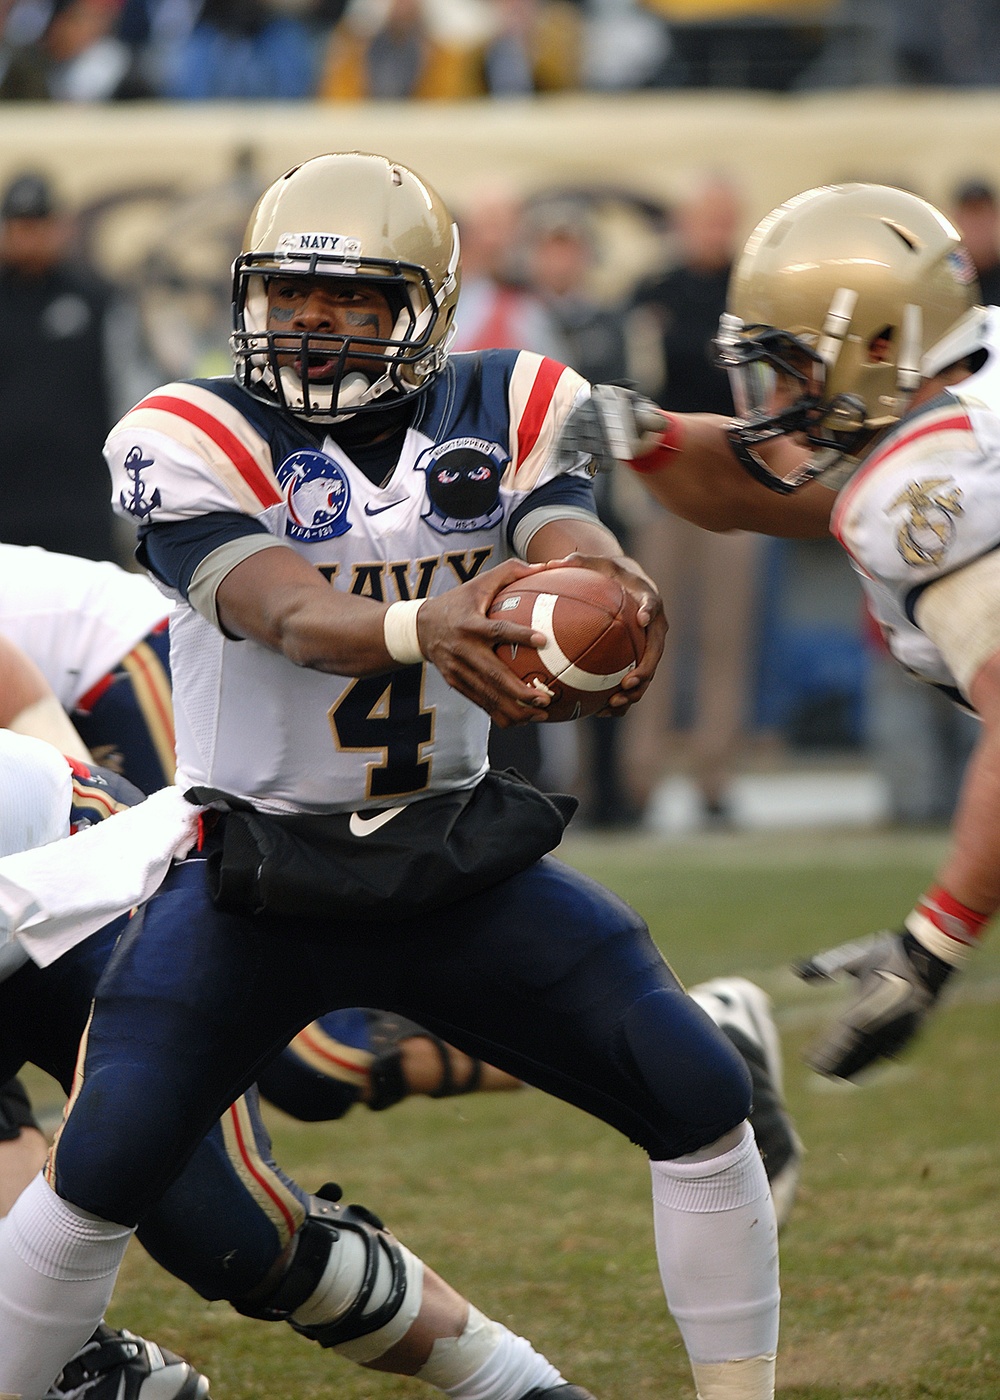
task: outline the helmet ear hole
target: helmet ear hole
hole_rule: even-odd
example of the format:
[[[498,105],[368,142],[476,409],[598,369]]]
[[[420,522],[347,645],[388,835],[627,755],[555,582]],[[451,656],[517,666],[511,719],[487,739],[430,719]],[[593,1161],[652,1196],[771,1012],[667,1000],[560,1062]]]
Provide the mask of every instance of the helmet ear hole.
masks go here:
[[[868,359],[871,364],[878,364],[886,362],[891,354],[895,332],[894,327],[886,325],[872,336],[868,344]]]

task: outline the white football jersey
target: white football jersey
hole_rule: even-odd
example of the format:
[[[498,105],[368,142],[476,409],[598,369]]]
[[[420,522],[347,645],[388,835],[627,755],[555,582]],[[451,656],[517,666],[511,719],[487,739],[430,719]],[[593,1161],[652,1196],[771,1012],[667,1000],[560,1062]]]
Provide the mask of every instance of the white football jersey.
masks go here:
[[[129,573],[111,562],[98,562],[32,547],[0,544],[0,632],[24,651],[40,669],[63,707],[69,710],[169,613],[171,605],[147,576]]]
[[[914,621],[914,607],[923,587],[1000,547],[1000,308],[990,308],[984,333],[985,362],[977,372],[907,416],[851,477],[837,497],[830,528],[850,556],[892,653],[906,668],[922,679],[952,689],[957,683],[938,649]]]
[[[112,431],[106,447],[118,507],[148,524],[189,521],[220,512],[252,519],[323,572],[334,588],[386,602],[439,595],[510,556],[507,527],[513,513],[544,486],[573,512],[573,491],[590,498],[585,468],[565,473],[555,465],[553,448],[564,418],[589,387],[573,370],[525,351],[454,356],[422,398],[388,481],[375,486],[328,435],[322,439],[293,416],[256,400],[228,379],[169,384],[138,404]],[[357,680],[301,668],[253,641],[228,638],[186,601],[178,586],[178,610],[170,624],[178,761],[183,780],[238,795],[267,810],[325,812],[391,805],[475,783],[485,770],[489,719],[427,663]]]

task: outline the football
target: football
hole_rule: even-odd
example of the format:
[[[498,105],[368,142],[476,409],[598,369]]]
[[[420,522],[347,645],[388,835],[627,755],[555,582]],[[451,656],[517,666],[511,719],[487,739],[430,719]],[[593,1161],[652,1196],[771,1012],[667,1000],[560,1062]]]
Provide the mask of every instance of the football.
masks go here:
[[[498,656],[525,681],[547,691],[553,698],[546,715],[549,722],[572,720],[602,711],[612,693],[641,657],[645,646],[644,630],[637,621],[635,602],[618,581],[590,569],[554,566],[502,588],[494,599],[488,616],[511,620],[543,633],[548,640],[540,649],[502,644],[496,648]]]

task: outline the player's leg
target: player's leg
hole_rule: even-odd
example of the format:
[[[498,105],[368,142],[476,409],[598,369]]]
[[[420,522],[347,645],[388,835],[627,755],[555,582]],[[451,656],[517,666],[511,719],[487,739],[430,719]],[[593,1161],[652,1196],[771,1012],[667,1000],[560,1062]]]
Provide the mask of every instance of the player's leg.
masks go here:
[[[553,1366],[524,1340],[481,1314],[396,1240],[362,1207],[340,1207],[338,1188],[326,1187],[319,1197],[309,1197],[272,1162],[268,1138],[252,1094],[229,1110],[140,1229],[139,1238],[158,1261],[208,1298],[228,1298],[242,1313],[272,1321],[284,1320],[305,1336],[371,1369],[413,1375],[457,1397],[510,1400],[559,1392],[558,1400],[586,1400],[586,1392],[567,1385]]]
[[[521,1082],[474,1057],[467,1056],[417,1024],[395,1014],[369,1008],[356,1008],[326,1013],[301,1031],[259,1075],[258,1087],[266,1100],[302,1121],[337,1120],[359,1101],[375,1111],[388,1109],[414,1093],[440,1099],[478,1091],[491,1092],[519,1088]]]
[[[266,1006],[277,1007],[282,995],[282,967],[294,983],[289,952],[215,916],[203,891],[204,862],[192,861],[172,871],[161,894],[131,923],[102,975],[91,1021],[81,1046],[80,1070],[46,1181],[37,1177],[0,1226],[0,1393],[39,1397],[100,1323],[133,1227],[169,1185],[206,1132],[245,1084],[235,1082],[245,1065],[251,1080],[256,1064],[310,1017],[312,1005],[296,1023],[294,1009],[274,1010],[280,1031],[267,1018],[266,1007],[255,1016],[254,993],[270,988]]]
[[[120,923],[94,936],[45,970],[29,963],[0,985],[0,1023],[4,1030],[2,1048],[5,1065],[30,1060],[46,1070],[68,1090],[71,1085],[78,1041],[86,1022],[92,990],[114,944]],[[47,1400],[86,1394],[88,1400],[202,1400],[208,1395],[209,1381],[178,1355],[127,1330],[115,1330],[101,1322],[65,1366],[47,1393]],[[21,1130],[33,1133],[30,1160],[20,1162],[21,1189],[35,1180],[49,1150],[47,1141],[37,1126]],[[7,1123],[34,1123],[25,1095],[0,1091],[0,1114]],[[13,1186],[9,1174],[2,1184]],[[5,1144],[0,1140],[0,1158]]]
[[[192,1145],[191,1135],[214,1095],[316,1012],[294,1009],[317,981],[273,932],[211,916],[195,861],[173,873],[167,887],[123,940],[101,985],[84,1050],[83,1069],[50,1173],[61,1194],[39,1177],[24,1194],[0,1232],[0,1391],[32,1397],[42,1394],[53,1372],[86,1340],[104,1309],[135,1218],[161,1194]],[[327,1203],[310,1229],[308,1220],[276,1257],[243,1309],[274,1318],[287,1317],[303,1332],[369,1366],[417,1375],[457,1397],[514,1400],[561,1391],[561,1400],[582,1398],[529,1344],[478,1314],[455,1292],[405,1252],[402,1274],[396,1263],[398,1247],[360,1211],[330,1228]]]
[[[406,998],[402,1008],[445,1038],[605,1120],[645,1148],[652,1162],[655,1235],[665,1293],[688,1350],[702,1400],[769,1400],[773,1387],[778,1314],[777,1228],[766,1175],[749,1126],[750,1078],[745,1062],[702,1009],[683,992],[632,909],[578,873],[549,859],[460,907],[438,914],[416,943],[397,945]]]

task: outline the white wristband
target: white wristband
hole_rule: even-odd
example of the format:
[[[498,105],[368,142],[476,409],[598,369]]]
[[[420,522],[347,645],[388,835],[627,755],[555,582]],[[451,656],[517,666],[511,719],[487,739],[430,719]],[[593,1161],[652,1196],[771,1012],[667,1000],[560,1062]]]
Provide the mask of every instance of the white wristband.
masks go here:
[[[424,659],[418,640],[417,629],[417,615],[425,599],[391,603],[384,615],[384,643],[387,651],[394,660],[403,664],[416,664]]]

